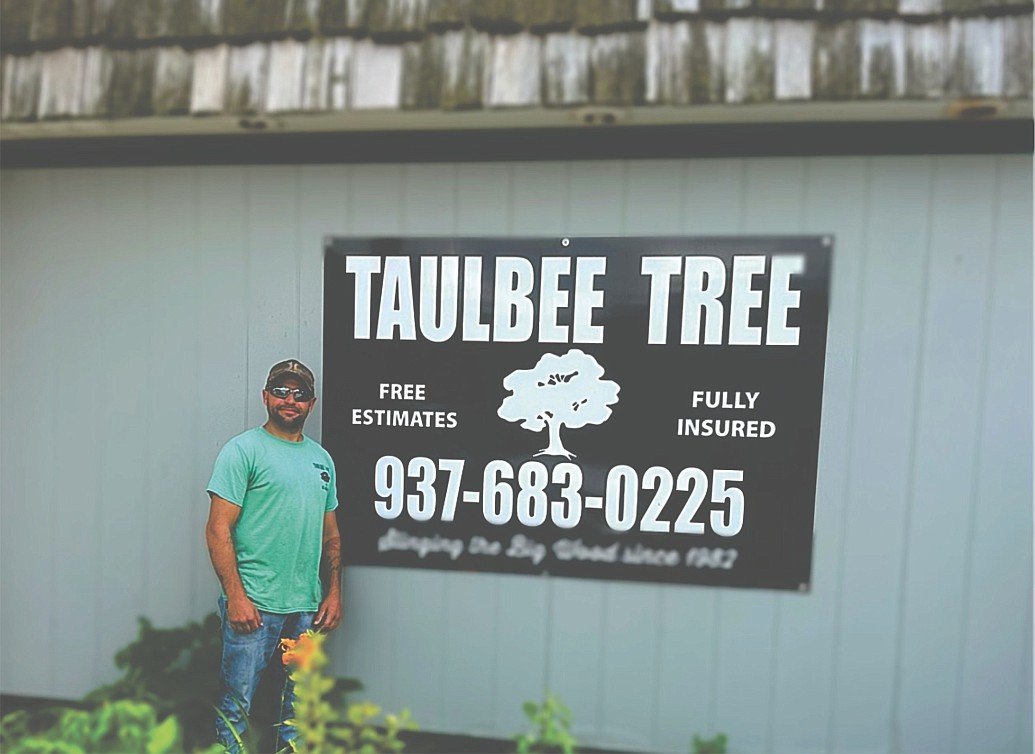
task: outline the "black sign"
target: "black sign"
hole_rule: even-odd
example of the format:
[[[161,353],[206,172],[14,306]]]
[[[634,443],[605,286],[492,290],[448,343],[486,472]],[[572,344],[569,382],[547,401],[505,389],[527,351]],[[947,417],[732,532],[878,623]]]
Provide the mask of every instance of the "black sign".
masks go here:
[[[809,585],[827,318],[831,241],[821,237],[737,238],[331,239],[325,261],[324,444],[336,460],[345,563],[802,590]]]

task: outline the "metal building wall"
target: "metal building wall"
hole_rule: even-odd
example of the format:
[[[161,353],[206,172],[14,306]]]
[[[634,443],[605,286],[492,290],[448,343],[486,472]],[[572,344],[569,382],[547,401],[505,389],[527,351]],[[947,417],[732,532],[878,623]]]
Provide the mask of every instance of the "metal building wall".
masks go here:
[[[203,491],[216,450],[228,437],[264,419],[259,393],[268,365],[291,354],[321,368],[323,235],[618,235],[834,233],[836,240],[822,431],[812,594],[794,594],[514,576],[355,568],[346,575],[347,625],[334,637],[334,671],[363,679],[372,698],[392,710],[408,705],[425,729],[509,737],[524,727],[519,704],[552,688],[574,709],[576,734],[586,745],[686,753],[692,735],[726,731],[735,751],[1032,751],[1032,162],[1028,156],[843,158],[300,167],[83,169],[7,171],[2,178],[2,582],[2,692],[72,698],[117,675],[111,655],[134,635],[138,614],[170,627],[211,611],[217,591],[201,535],[208,505]],[[319,409],[308,428],[320,437]]]

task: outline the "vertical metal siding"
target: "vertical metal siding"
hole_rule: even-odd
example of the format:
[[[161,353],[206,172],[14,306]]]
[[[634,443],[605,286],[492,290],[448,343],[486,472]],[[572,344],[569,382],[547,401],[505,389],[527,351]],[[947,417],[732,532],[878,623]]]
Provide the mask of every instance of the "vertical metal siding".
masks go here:
[[[1031,159],[1006,156],[773,159],[562,163],[6,171],[3,176],[2,259],[3,404],[2,660],[3,692],[71,697],[115,676],[109,657],[134,634],[137,614],[169,626],[211,611],[217,590],[200,532],[208,509],[203,490],[216,450],[228,437],[264,419],[258,392],[267,367],[285,354],[297,354],[321,371],[322,249],[325,235],[579,235],[832,233],[836,236],[811,592],[798,594],[483,574],[353,568],[346,578],[346,626],[334,638],[335,671],[363,679],[370,697],[393,710],[408,705],[425,728],[508,737],[524,727],[520,704],[552,688],[575,710],[575,733],[588,745],[685,753],[692,735],[726,731],[737,751],[1031,751],[1032,303]],[[319,409],[308,428],[320,436]]]

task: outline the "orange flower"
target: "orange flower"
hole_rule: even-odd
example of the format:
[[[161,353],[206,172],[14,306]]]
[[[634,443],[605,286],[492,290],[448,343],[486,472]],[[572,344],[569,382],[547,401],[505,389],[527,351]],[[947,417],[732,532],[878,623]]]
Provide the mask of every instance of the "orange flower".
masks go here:
[[[297,640],[287,639],[281,640],[280,645],[283,653],[282,658],[285,665],[307,672],[321,664],[322,656],[321,642],[323,637],[312,632],[305,632]]]

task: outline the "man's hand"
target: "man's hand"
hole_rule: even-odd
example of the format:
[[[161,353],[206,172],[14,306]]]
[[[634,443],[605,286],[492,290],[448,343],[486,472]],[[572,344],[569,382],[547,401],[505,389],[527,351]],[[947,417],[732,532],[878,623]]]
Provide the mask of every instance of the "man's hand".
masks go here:
[[[233,631],[240,634],[252,633],[262,626],[261,614],[247,596],[240,596],[232,600],[228,598],[227,607],[227,618]]]
[[[315,624],[317,629],[325,633],[333,631],[340,625],[342,618],[342,606],[340,594],[336,590],[326,596],[321,604],[315,620]]]

